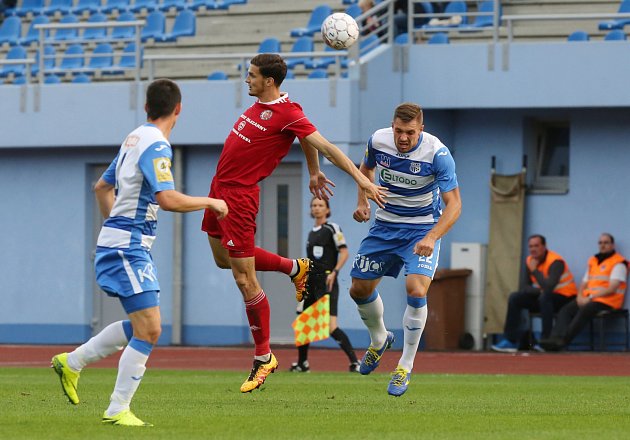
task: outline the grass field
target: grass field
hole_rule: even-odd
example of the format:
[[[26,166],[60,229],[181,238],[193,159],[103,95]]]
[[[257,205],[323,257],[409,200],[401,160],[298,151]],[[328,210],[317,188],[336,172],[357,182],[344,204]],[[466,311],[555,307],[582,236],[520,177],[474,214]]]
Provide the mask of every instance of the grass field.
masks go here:
[[[81,405],[73,406],[65,401],[56,375],[50,369],[4,368],[0,370],[0,439],[109,439],[114,437],[164,439],[439,439],[626,439],[630,437],[630,379],[621,377],[499,376],[469,375],[414,375],[408,393],[397,399],[386,394],[388,375],[380,373],[364,377],[347,373],[319,373],[301,374],[281,372],[271,375],[262,390],[243,395],[238,391],[245,374],[236,372],[148,370],[131,407],[139,417],[156,425],[151,428],[126,428],[101,425],[100,418],[108,403],[116,372],[111,369],[86,369],[82,375],[79,390]]]

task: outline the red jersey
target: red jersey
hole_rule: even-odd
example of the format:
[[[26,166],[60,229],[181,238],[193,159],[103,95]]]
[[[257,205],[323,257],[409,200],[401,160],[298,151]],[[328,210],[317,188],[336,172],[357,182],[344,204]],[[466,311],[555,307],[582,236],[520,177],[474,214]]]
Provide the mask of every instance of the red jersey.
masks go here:
[[[286,156],[296,137],[301,139],[315,132],[316,128],[305,116],[300,105],[290,101],[287,94],[283,93],[279,99],[268,103],[256,102],[241,115],[234,125],[225,142],[217,167],[215,180],[222,184],[242,186],[253,186],[271,174],[284,156]]]

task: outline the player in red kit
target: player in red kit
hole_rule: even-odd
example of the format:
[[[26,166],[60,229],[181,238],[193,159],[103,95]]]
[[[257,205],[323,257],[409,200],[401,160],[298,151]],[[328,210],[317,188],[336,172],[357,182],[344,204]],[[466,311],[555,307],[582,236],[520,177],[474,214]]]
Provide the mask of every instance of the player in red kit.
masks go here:
[[[296,287],[296,300],[301,301],[305,293],[310,265],[309,259],[288,259],[255,246],[256,218],[259,206],[259,182],[269,176],[288,152],[296,137],[300,142],[306,158],[310,177],[309,187],[314,196],[326,198],[333,193],[328,185],[334,186],[319,169],[318,151],[353,178],[368,197],[383,207],[384,188],[376,185],[364,176],[341,150],[323,137],[304,114],[300,105],[291,101],[286,93],[281,93],[279,88],[286,75],[287,68],[283,58],[274,54],[260,54],[252,59],[245,82],[249,89],[249,95],[259,99],[237,119],[226,139],[210,189],[210,197],[224,199],[228,206],[229,214],[220,222],[212,211],[206,210],[201,229],[207,233],[215,261],[220,268],[231,268],[237,285],[243,296],[247,315],[255,345],[254,363],[249,378],[241,385],[241,392],[249,392],[261,386],[268,375],[277,368],[279,362],[271,352],[269,343],[270,325],[270,312],[268,300],[256,277],[256,271],[280,271],[290,276]]]

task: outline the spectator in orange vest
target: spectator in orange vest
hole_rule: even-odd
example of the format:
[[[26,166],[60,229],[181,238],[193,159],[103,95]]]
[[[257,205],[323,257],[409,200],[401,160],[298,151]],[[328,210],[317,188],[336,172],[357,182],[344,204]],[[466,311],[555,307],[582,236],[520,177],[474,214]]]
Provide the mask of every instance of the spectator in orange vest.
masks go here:
[[[554,313],[573,300],[577,293],[577,288],[572,275],[564,259],[557,253],[547,249],[545,237],[536,233],[528,238],[529,255],[526,260],[527,284],[522,290],[512,293],[509,298],[506,319],[504,327],[504,338],[491,347],[493,351],[512,353],[518,350],[521,337],[521,316],[522,310],[541,313],[542,319],[542,338],[547,338],[551,333]],[[537,343],[533,348],[538,351],[544,351]]]
[[[555,325],[549,338],[541,340],[541,346],[547,351],[559,351],[565,348],[590,321],[599,311],[619,309],[623,307],[626,285],[628,264],[624,256],[616,252],[614,238],[610,233],[602,233],[598,240],[599,252],[589,259],[586,272],[581,283],[576,299],[568,303],[559,311]]]

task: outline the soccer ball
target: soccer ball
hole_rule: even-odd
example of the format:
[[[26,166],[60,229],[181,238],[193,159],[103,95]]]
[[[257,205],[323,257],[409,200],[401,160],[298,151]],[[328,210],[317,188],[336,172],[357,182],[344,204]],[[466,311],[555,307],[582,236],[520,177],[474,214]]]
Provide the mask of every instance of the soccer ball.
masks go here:
[[[350,15],[343,13],[333,13],[324,20],[321,29],[322,38],[327,45],[332,48],[338,50],[347,49],[355,43],[359,36],[359,27],[355,20]]]

